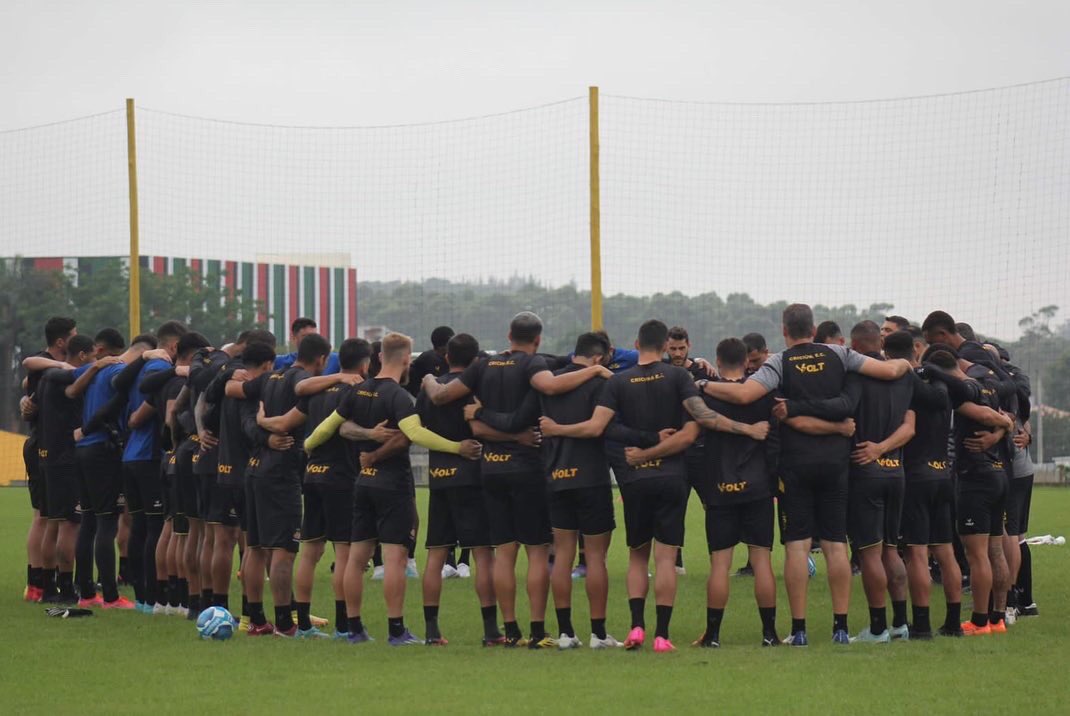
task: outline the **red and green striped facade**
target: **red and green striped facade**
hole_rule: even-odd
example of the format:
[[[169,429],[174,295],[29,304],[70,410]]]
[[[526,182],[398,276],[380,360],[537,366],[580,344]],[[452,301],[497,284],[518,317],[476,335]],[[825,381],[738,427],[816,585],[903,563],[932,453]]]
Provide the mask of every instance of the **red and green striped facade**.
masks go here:
[[[280,341],[285,342],[289,336],[289,326],[293,319],[303,316],[316,319],[320,333],[336,346],[347,337],[357,336],[357,296],[356,269],[351,267],[331,267],[154,256],[141,256],[140,263],[142,272],[170,275],[187,270],[194,281],[216,286],[233,296],[240,296],[243,303],[260,305],[254,320],[270,329]],[[125,267],[128,257],[40,258],[27,259],[35,269],[65,271],[76,277],[106,262],[120,261]]]

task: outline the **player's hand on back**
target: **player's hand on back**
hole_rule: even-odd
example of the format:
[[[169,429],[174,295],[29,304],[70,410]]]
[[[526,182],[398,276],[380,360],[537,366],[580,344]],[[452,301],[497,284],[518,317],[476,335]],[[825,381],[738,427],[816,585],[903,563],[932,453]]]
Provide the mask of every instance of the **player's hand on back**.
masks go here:
[[[33,399],[28,396],[25,396],[20,399],[19,405],[21,414],[24,419],[32,418],[37,412],[37,406]]]
[[[557,429],[558,425],[554,420],[546,416],[541,416],[539,419],[539,432],[545,437],[554,437],[558,435]]]
[[[472,402],[464,406],[463,411],[465,420],[470,421],[475,420],[478,412],[482,408],[482,404],[476,397]]]
[[[267,444],[270,449],[278,451],[285,451],[291,449],[294,444],[294,439],[289,435],[281,435],[272,433],[268,437]]]
[[[760,422],[749,425],[749,437],[755,440],[764,441],[767,437],[770,429],[770,425],[768,421],[760,421]]]
[[[612,377],[613,373],[606,367],[599,364],[594,366],[596,376],[608,379]]]
[[[864,441],[856,445],[856,449],[852,452],[851,456],[852,462],[860,465],[864,465],[872,463],[880,457],[882,453],[879,443],[875,443],[870,441]]]
[[[146,362],[152,360],[163,360],[171,364],[172,360],[170,355],[166,349],[157,348],[146,351],[142,354],[142,356]]]
[[[707,360],[703,358],[697,358],[693,360],[694,364],[698,366],[711,378],[716,378],[718,375],[715,366]]]
[[[109,355],[99,359],[94,364],[98,369],[102,369],[111,365],[121,363],[121,360],[119,356],[113,356]]]
[[[777,397],[772,410],[773,417],[780,421],[784,421],[788,418],[787,405],[787,399]]]
[[[665,440],[677,432],[677,430],[673,428],[666,428],[659,431],[658,433],[659,443]]]
[[[233,372],[230,379],[237,382],[247,382],[250,378],[248,371],[244,369],[238,369]]]
[[[387,420],[384,420],[369,431],[370,436],[375,442],[384,443],[394,437],[398,433],[398,429],[387,428]]]
[[[848,418],[836,424],[840,427],[840,434],[844,437],[852,437],[854,434],[857,427],[853,418]]]
[[[518,434],[517,442],[526,447],[540,447],[542,438],[541,433],[535,428],[531,428]]]
[[[626,447],[624,450],[625,459],[628,465],[633,467],[643,462],[644,461],[643,454],[644,451],[640,448],[634,447]]]
[[[461,441],[459,454],[463,457],[470,460],[479,460],[482,455],[482,446],[480,442],[470,439]]]

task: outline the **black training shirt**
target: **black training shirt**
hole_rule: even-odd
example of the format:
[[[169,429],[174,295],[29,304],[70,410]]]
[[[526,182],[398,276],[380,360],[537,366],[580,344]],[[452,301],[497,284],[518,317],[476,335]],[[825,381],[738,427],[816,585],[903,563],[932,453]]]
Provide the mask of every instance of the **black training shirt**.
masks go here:
[[[472,401],[469,397],[440,406],[435,405],[422,390],[416,400],[416,410],[424,426],[441,436],[452,441],[460,441],[474,437],[463,414],[464,406]],[[429,451],[429,489],[466,486],[476,486],[480,484],[480,461],[466,459],[456,454],[433,451]],[[461,377],[459,372],[452,372],[438,378],[438,383],[447,384]]]
[[[336,487],[346,487],[352,485],[359,463],[355,462],[354,450],[350,442],[336,432],[332,437],[316,448],[308,457],[305,473],[305,484],[320,484]],[[334,412],[349,391],[350,385],[338,383],[312,396],[300,400],[299,407],[307,416],[307,424],[314,429]]]
[[[709,507],[735,504],[770,498],[772,494],[771,474],[775,463],[775,440],[758,441],[741,434],[705,430],[703,455],[705,464],[701,479],[697,487],[701,500]],[[704,395],[703,399],[709,408],[731,420],[748,424],[771,420],[774,399],[773,394],[767,394],[760,399],[748,405],[735,405]]]
[[[393,379],[371,378],[347,391],[338,405],[337,412],[344,419],[353,421],[363,428],[373,428],[385,420],[387,427],[397,429],[400,421],[417,413],[411,395]],[[357,485],[399,491],[412,491],[413,483],[409,453],[406,449],[367,468],[358,469]],[[377,442],[369,440],[355,442],[359,452],[373,452],[381,445]]]
[[[544,438],[542,449],[545,469],[551,490],[555,491],[611,485],[605,448],[602,438],[584,439],[561,437]],[[553,396],[542,396],[542,413],[561,425],[583,422],[590,419],[599,402],[607,380],[600,377],[590,379],[571,392]],[[573,363],[557,371],[558,375],[580,370],[584,367]]]

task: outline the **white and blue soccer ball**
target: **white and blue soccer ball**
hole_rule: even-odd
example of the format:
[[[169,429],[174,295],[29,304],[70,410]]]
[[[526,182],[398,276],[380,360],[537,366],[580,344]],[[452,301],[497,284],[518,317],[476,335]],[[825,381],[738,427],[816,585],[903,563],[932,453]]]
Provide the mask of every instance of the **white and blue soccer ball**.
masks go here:
[[[812,555],[808,555],[807,561],[808,573],[810,578],[813,578],[817,572],[817,568],[816,563]]]
[[[217,606],[213,606],[205,609],[199,614],[196,624],[199,635],[202,639],[225,640],[232,636],[237,626],[237,622],[227,609]]]

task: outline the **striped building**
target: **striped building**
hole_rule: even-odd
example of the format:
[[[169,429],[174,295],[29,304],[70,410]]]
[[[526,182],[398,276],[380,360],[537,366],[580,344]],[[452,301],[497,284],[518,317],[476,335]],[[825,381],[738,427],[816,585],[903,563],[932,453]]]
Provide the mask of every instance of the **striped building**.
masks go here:
[[[356,269],[348,265],[348,256],[305,257],[269,256],[255,262],[243,262],[155,256],[141,256],[140,263],[142,272],[169,275],[188,269],[193,281],[216,286],[233,296],[238,295],[251,306],[256,300],[261,307],[254,319],[272,331],[281,342],[288,340],[290,322],[301,315],[317,320],[319,331],[335,346],[346,338],[358,335]],[[125,268],[130,260],[126,257],[100,257],[60,258],[40,257],[24,259],[35,269],[64,271],[75,280],[105,263],[119,262]],[[302,259],[315,258],[318,265],[300,265]]]

